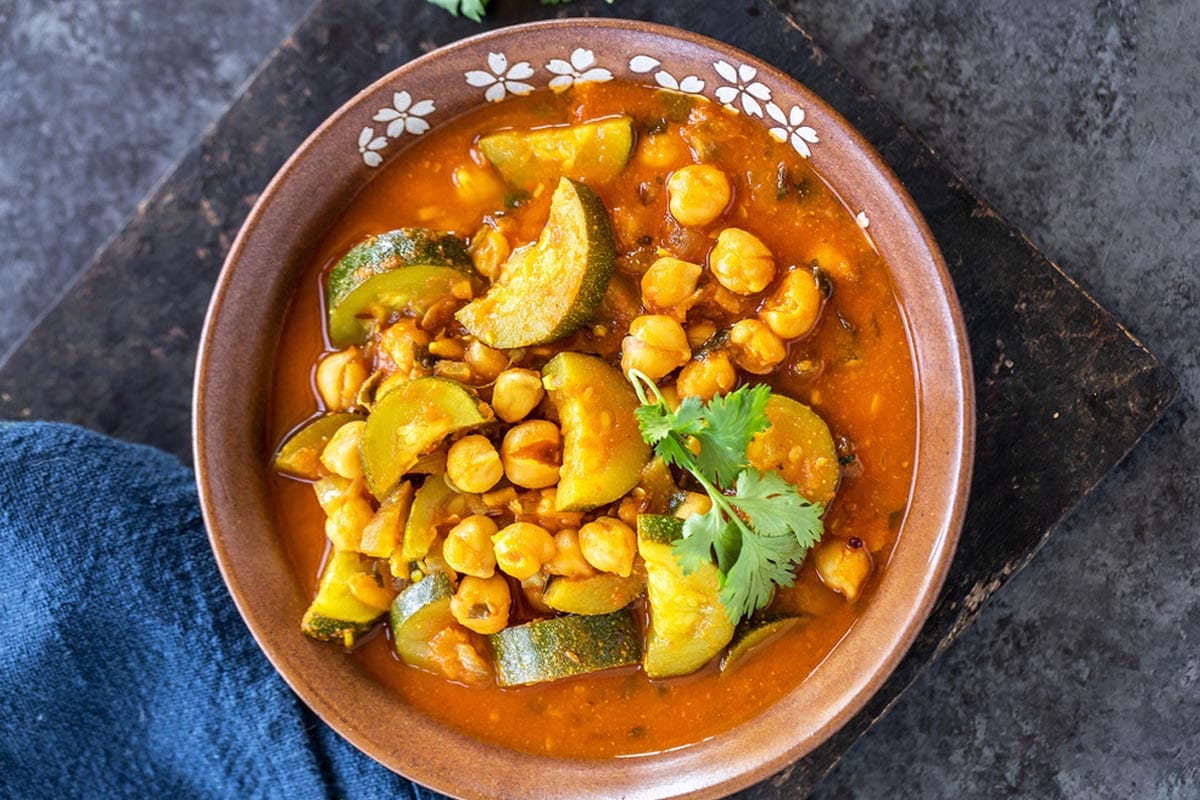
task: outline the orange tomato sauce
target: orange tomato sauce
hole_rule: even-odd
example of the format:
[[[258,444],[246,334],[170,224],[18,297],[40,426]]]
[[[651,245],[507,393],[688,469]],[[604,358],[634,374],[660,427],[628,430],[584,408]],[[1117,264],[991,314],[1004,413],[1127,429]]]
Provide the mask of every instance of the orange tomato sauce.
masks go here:
[[[825,587],[809,558],[799,571],[795,587],[778,592],[771,610],[801,613],[803,621],[723,675],[714,662],[691,676],[651,681],[637,668],[622,668],[524,688],[466,687],[401,663],[391,649],[385,624],[353,650],[351,657],[407,703],[480,739],[525,751],[571,757],[606,757],[662,751],[707,739],[751,718],[805,680],[850,629],[886,566],[905,509],[912,477],[916,421],[914,383],[909,346],[886,266],[850,212],[803,157],[767,136],[766,125],[706,103],[681,124],[678,98],[646,87],[614,83],[574,88],[558,96],[545,91],[474,111],[419,138],[366,187],[327,235],[298,288],[281,335],[268,434],[277,443],[296,425],[322,410],[314,385],[314,366],[327,348],[321,286],[330,266],[363,237],[405,226],[425,226],[471,237],[487,214],[505,206],[504,195],[463,188],[456,166],[486,173],[488,166],[472,147],[479,134],[509,127],[527,128],[627,114],[636,121],[639,137],[628,166],[615,181],[593,186],[611,214],[619,254],[614,279],[635,282],[646,264],[637,251],[663,248],[701,263],[721,227],[738,226],[753,232],[771,249],[780,268],[817,262],[834,288],[814,332],[790,344],[787,360],[765,379],[777,390],[811,406],[828,424],[836,441],[856,456],[825,516],[826,538],[858,539],[872,556],[875,571],[854,603]],[[720,167],[734,184],[732,207],[717,225],[690,234],[669,219],[663,181],[672,169],[702,160]],[[271,476],[279,530],[300,580],[314,589],[325,552],[324,517],[307,482]],[[510,210],[522,242],[535,239],[547,216],[549,191]],[[615,319],[608,354],[613,362],[629,320]]]

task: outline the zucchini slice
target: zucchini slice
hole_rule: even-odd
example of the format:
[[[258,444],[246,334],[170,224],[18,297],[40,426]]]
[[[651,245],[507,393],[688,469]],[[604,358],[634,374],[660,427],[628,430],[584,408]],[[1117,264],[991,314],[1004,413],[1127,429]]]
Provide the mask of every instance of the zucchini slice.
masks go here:
[[[646,582],[644,577],[635,574],[628,577],[623,577],[613,574],[604,573],[582,578],[553,577],[543,591],[543,600],[548,607],[557,611],[575,614],[590,615],[608,614],[625,608],[644,590]]]
[[[728,649],[721,661],[720,668],[723,675],[741,663],[748,657],[760,651],[763,646],[779,638],[799,622],[801,617],[788,615],[749,619],[739,625]]]
[[[405,563],[423,559],[428,553],[437,534],[436,526],[440,518],[445,512],[449,503],[458,493],[448,485],[444,473],[435,473],[429,475],[416,493],[412,509],[405,526],[403,541],[401,547],[401,557]]]
[[[813,503],[828,504],[836,492],[840,478],[840,469],[835,445],[828,426],[810,407],[780,394],[772,394],[766,406],[766,413],[771,426],[754,437],[747,449],[747,457],[751,465],[763,471],[775,470],[785,479],[795,485],[803,497]]]
[[[449,606],[454,593],[454,588],[448,575],[441,571],[435,571],[403,590],[393,602],[390,614],[390,623],[394,646],[397,653],[405,663],[437,673],[441,673],[441,666],[434,658],[430,643],[434,636],[445,628],[456,624]]]
[[[306,422],[289,434],[279,448],[272,462],[272,468],[287,475],[308,480],[317,480],[327,472],[320,463],[320,456],[325,446],[336,431],[349,422],[362,419],[360,415],[349,413],[333,413],[320,416]]]
[[[551,401],[557,410],[563,434],[563,457],[556,497],[556,509],[562,511],[583,511],[614,501],[624,495],[640,481],[642,470],[652,454],[642,436],[634,412],[639,405],[634,391],[618,369],[594,356],[563,351],[543,367],[543,382]]]
[[[326,290],[329,313],[329,333],[332,343],[337,347],[363,343],[370,329],[370,319],[382,317],[388,312],[407,309],[421,314],[435,301],[452,292],[455,284],[474,277],[472,262],[463,242],[452,235],[421,228],[405,228],[369,237],[354,247],[341,259],[328,276]]]
[[[413,485],[409,482],[405,481],[389,494],[363,529],[358,551],[366,555],[378,558],[386,558],[390,556],[400,540],[400,535],[409,517],[414,494]]]
[[[680,491],[676,485],[669,466],[661,457],[654,457],[645,466],[642,471],[637,485],[645,494],[647,504],[645,511],[650,514],[667,514],[672,500]]]
[[[643,666],[648,677],[661,678],[692,673],[714,658],[732,640],[734,628],[726,609],[719,599],[719,581],[716,565],[705,564],[691,574],[684,574],[673,553],[673,542],[682,535],[683,521],[676,518],[656,515],[638,515],[639,551],[646,564],[650,620]]]
[[[621,610],[610,614],[593,616],[569,615],[535,621],[507,628],[488,637],[495,655],[498,684],[504,687],[548,682],[576,675],[637,663],[641,656],[640,638],[636,624],[629,610]]]
[[[382,398],[368,416],[361,446],[364,472],[368,488],[380,500],[388,495],[403,475],[414,468],[422,455],[434,449],[448,435],[482,425],[492,419],[491,409],[464,386],[456,381],[435,377],[425,377],[408,381],[398,386]]]
[[[357,552],[336,549],[330,554],[323,570],[316,595],[303,617],[301,629],[304,634],[315,639],[325,641],[341,640],[351,647],[355,638],[368,630],[383,612],[358,600],[351,591],[350,582],[358,574],[373,575],[370,565],[362,560]]]
[[[455,317],[470,332],[490,347],[508,349],[552,342],[574,333],[593,315],[603,298],[612,273],[615,248],[609,215],[598,196],[582,183],[563,177],[552,195],[549,218],[536,243],[516,249],[503,266],[500,277],[483,297],[476,299],[459,310]]]
[[[539,182],[547,182],[565,176],[579,180],[604,182],[618,175],[628,162],[633,147],[633,127],[631,118],[623,116],[574,125],[547,127],[531,130],[506,130],[483,136],[479,141],[480,150],[488,161],[495,166],[507,183],[516,188],[530,190]]]

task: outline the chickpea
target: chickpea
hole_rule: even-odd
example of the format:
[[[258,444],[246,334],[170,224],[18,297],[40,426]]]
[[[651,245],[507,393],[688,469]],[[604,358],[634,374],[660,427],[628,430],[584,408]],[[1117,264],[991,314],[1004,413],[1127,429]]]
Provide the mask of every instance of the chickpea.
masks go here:
[[[389,609],[397,593],[388,586],[383,586],[373,575],[362,571],[351,576],[347,583],[347,588],[353,597],[364,604],[381,612]]]
[[[602,517],[581,527],[578,534],[581,551],[586,561],[599,570],[627,577],[631,574],[636,547],[636,535],[630,527],[618,519],[610,517]]]
[[[842,252],[830,245],[822,245],[812,252],[811,260],[816,261],[824,271],[828,273],[834,281],[855,282],[859,280],[861,276],[857,262],[848,260]]]
[[[685,330],[689,346],[694,350],[700,347],[717,332],[718,328],[716,324],[710,320],[704,319],[699,319],[690,323]]]
[[[731,201],[732,190],[729,180],[721,170],[709,164],[687,165],[675,171],[669,176],[667,184],[670,214],[681,224],[687,226],[705,226],[720,217]]]
[[[335,475],[330,475],[321,478],[312,484],[316,498],[323,512],[328,516],[348,499],[360,494],[363,483],[361,480],[351,480]]]
[[[633,319],[628,334],[623,340],[621,365],[623,370],[638,369],[653,379],[661,378],[688,361],[691,354],[686,335],[681,325],[671,317],[660,315],[644,315]]]
[[[853,601],[857,598],[865,582],[872,570],[872,558],[859,539],[842,540],[834,538],[819,543],[813,553],[816,570],[823,583],[829,588],[845,596],[848,600]]]
[[[497,489],[483,494],[481,498],[485,506],[491,510],[496,510],[504,508],[517,501],[518,494],[516,488],[512,486],[506,486],[501,489]]]
[[[472,165],[460,165],[454,169],[451,178],[459,198],[466,203],[475,205],[494,206],[504,197],[504,184],[491,172]]]
[[[492,443],[484,435],[472,434],[460,439],[450,446],[447,454],[446,473],[451,482],[460,490],[476,494],[488,491],[503,477],[503,468],[500,457]]]
[[[352,479],[362,477],[363,473],[362,461],[359,450],[366,424],[364,420],[355,420],[342,425],[330,438],[322,451],[320,459],[322,464],[331,472],[342,477]]]
[[[360,545],[363,530],[374,516],[374,512],[367,500],[360,495],[354,495],[347,498],[328,515],[325,525],[325,533],[336,549],[357,550]]]
[[[707,311],[723,317],[743,318],[752,313],[757,304],[751,297],[740,295],[729,290],[716,281],[712,281],[704,284],[701,289],[698,305]]]
[[[525,522],[516,522],[507,526],[491,537],[498,566],[503,572],[523,582],[539,571],[543,565],[554,557],[556,551],[555,542],[546,529],[534,524]]]
[[[786,358],[786,348],[783,342],[767,325],[756,319],[745,319],[736,323],[730,331],[729,346],[734,360],[742,369],[754,374],[767,374]]]
[[[466,348],[465,357],[466,363],[471,366],[474,373],[485,381],[493,381],[509,364],[509,358],[501,351],[490,347],[475,339]]]
[[[556,551],[554,556],[545,566],[546,572],[555,575],[560,575],[568,577],[586,577],[594,574],[595,570],[583,555],[580,545],[578,529],[567,528],[558,532],[554,537]]]
[[[621,499],[618,505],[617,516],[623,523],[636,528],[638,515],[646,510],[648,504],[644,490],[638,488]]]
[[[352,407],[356,401],[360,388],[368,376],[367,364],[360,348],[352,346],[325,356],[318,365],[316,375],[317,389],[327,409],[331,411],[344,411]]]
[[[673,412],[678,410],[681,402],[675,387],[673,383],[659,387],[666,405],[669,410]]]
[[[451,680],[471,685],[479,685],[490,682],[492,675],[490,663],[481,656],[471,640],[472,634],[457,625],[451,624],[436,633],[429,641],[430,658],[444,676]]]
[[[428,348],[431,355],[439,358],[453,360],[461,360],[464,358],[466,351],[464,344],[459,339],[441,339],[431,342]]]
[[[641,289],[643,298],[647,305],[658,310],[669,311],[677,309],[691,299],[702,271],[702,266],[668,256],[657,259],[641,279]],[[686,315],[686,307],[684,307],[679,317]]]
[[[530,606],[539,613],[550,614],[555,612],[544,601],[544,592],[549,578],[544,572],[540,571],[521,582],[522,593]]]
[[[685,492],[683,499],[675,509],[674,516],[680,519],[686,519],[694,514],[704,514],[709,512],[712,508],[712,500],[706,494],[694,492]]]
[[[418,324],[421,330],[430,333],[436,333],[447,327],[462,304],[461,299],[452,294],[443,296],[431,304],[422,315]]]
[[[511,246],[503,233],[490,225],[486,225],[479,230],[472,239],[470,245],[470,254],[476,270],[479,274],[491,281],[495,281],[499,277],[501,268],[511,253]]]
[[[662,133],[645,136],[640,139],[636,155],[637,161],[652,168],[659,169],[668,169],[686,160],[688,155],[685,147],[678,137],[667,133]]]
[[[797,269],[786,274],[780,284],[765,302],[758,317],[769,326],[774,333],[785,340],[798,338],[810,332],[816,324],[822,305],[822,296],[814,275],[806,270]]]
[[[505,422],[513,423],[525,418],[541,401],[545,394],[541,376],[538,372],[530,369],[514,368],[505,370],[496,377],[492,397],[492,406],[498,417]]]
[[[520,423],[509,430],[503,438],[500,454],[505,474],[512,483],[522,487],[536,489],[551,486],[558,482],[561,463],[561,434],[557,425],[546,420],[534,420]]]
[[[419,351],[428,346],[430,342],[429,334],[420,329],[416,320],[404,318],[382,330],[377,340],[375,350],[377,366],[388,372],[406,377],[418,377],[427,373],[419,361]]]
[[[766,288],[775,277],[776,269],[773,255],[763,242],[747,231],[737,228],[726,228],[719,234],[715,245],[709,256],[709,268],[722,286],[735,293],[742,295],[756,294]]]
[[[472,383],[475,376],[469,365],[464,362],[452,360],[439,360],[434,365],[434,374],[439,377],[446,378],[457,381],[461,383]]]
[[[680,397],[694,396],[707,401],[716,395],[730,392],[737,384],[737,373],[728,353],[724,348],[708,352],[686,364],[679,373],[675,386]]]
[[[538,524],[550,531],[556,531],[566,528],[578,528],[582,521],[584,511],[561,511],[557,509],[556,487],[544,488],[539,492],[529,511]]]
[[[495,573],[496,559],[490,538],[498,531],[498,525],[488,517],[483,515],[471,515],[456,525],[447,533],[443,546],[443,557],[448,565],[458,573],[481,578],[489,578]]]
[[[511,603],[511,595],[507,580],[500,575],[484,578],[467,575],[462,580],[450,603],[451,613],[460,624],[476,633],[487,634],[497,633],[507,625]]]

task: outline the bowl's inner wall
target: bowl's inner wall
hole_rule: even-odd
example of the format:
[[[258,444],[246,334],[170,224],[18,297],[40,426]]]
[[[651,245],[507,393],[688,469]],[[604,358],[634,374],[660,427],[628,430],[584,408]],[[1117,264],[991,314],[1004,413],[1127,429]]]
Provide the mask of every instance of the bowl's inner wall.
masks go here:
[[[778,72],[718,43],[656,26],[589,20],[552,22],[493,32],[414,61],[361,93],[309,138],[263,194],[233,247],[214,296],[197,373],[196,454],[206,518],[223,574],[252,632],[285,678],[326,721],[378,760],[429,786],[464,796],[544,797],[548,785],[575,797],[720,794],[756,781],[808,752],[857,711],[897,663],[925,617],[949,561],[965,501],[973,411],[962,328],[949,280],[926,228],[901,187],[864,142],[822,102]],[[712,75],[715,60],[755,64],[781,105],[799,104],[821,136],[812,158],[852,211],[868,213],[869,232],[890,268],[909,329],[918,381],[918,450],[912,501],[896,550],[872,601],[853,630],[816,673],[756,720],[708,742],[657,756],[598,761],[549,759],[485,746],[408,709],[335,649],[304,639],[294,629],[307,604],[307,588],[298,585],[274,528],[264,470],[269,457],[266,407],[281,322],[313,246],[375,172],[365,168],[353,146],[374,110],[391,104],[393,92],[416,85],[451,116],[482,102],[482,95],[462,78],[499,50],[534,62],[566,57],[581,46],[602,56],[649,52],[681,73]],[[646,82],[646,76],[615,71],[618,76]]]

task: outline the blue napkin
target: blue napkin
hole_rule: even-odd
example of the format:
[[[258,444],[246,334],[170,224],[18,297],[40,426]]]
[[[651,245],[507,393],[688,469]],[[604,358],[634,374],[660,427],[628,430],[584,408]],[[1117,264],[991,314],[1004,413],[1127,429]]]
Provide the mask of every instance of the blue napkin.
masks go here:
[[[358,752],[313,716],[276,674],[243,625],[218,573],[201,520],[192,473],[171,456],[151,448],[121,443],[76,427],[55,423],[0,423],[0,798],[432,798],[440,796],[402,779]]]

